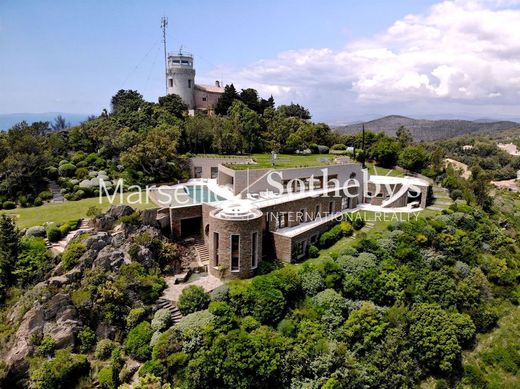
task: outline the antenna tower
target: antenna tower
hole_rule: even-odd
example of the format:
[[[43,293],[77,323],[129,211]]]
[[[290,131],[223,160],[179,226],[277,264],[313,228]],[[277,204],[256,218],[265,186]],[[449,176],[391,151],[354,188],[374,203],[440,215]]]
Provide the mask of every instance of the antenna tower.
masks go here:
[[[163,16],[161,19],[161,27],[163,34],[164,57],[165,71],[165,82],[166,94],[168,94],[168,75],[167,60],[167,56],[166,35],[166,29],[168,25],[168,18]]]

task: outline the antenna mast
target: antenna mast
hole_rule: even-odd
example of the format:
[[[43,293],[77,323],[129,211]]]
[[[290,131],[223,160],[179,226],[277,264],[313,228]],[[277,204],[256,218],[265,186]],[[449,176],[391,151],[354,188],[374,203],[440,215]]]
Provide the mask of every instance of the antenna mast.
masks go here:
[[[161,26],[163,33],[164,56],[165,70],[165,82],[166,94],[168,94],[168,77],[167,58],[166,37],[166,29],[168,25],[168,21],[167,17],[163,16],[161,19]]]

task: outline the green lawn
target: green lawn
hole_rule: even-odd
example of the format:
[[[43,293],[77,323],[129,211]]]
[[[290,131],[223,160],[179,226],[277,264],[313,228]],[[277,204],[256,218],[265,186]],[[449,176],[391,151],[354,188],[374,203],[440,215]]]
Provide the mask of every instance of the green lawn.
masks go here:
[[[335,163],[335,156],[330,154],[292,155],[294,154],[278,154],[275,165],[273,166],[271,154],[255,154],[243,157],[250,157],[257,163],[253,165],[249,164],[225,164],[226,166],[235,170],[256,169],[275,168],[294,168],[298,167],[321,166],[329,165]]]
[[[389,169],[377,166],[372,162],[368,162],[366,165],[368,169],[369,174],[372,175],[384,175],[402,177],[406,174],[398,170],[394,169]]]
[[[97,206],[104,211],[109,208],[110,204],[107,197],[103,197],[101,203],[99,197],[95,197],[76,201],[66,201],[60,204],[45,204],[39,207],[21,208],[0,211],[0,214],[6,214],[14,217],[19,228],[25,228],[33,226],[41,225],[47,222],[63,223],[75,219],[84,218],[88,209],[93,206]],[[129,204],[129,202],[134,202],[137,198],[137,193],[127,193],[123,194],[123,203],[128,204],[137,209],[152,208],[156,206],[150,201],[147,201],[146,195],[143,191],[142,200],[143,198],[143,204]],[[113,204],[121,204],[119,194]]]
[[[405,212],[387,213],[383,214],[379,212],[367,211],[362,210],[357,212],[367,223],[372,223],[375,225],[365,233],[369,235],[387,230],[388,226],[397,221],[415,221],[417,215],[417,218],[426,218],[426,217],[438,215],[441,212],[426,209],[418,213],[403,213]],[[326,256],[334,255],[338,254],[347,247],[353,246],[355,243],[361,241],[362,231],[357,231],[352,237],[345,237],[341,239],[332,246],[330,248],[321,250],[319,258]]]

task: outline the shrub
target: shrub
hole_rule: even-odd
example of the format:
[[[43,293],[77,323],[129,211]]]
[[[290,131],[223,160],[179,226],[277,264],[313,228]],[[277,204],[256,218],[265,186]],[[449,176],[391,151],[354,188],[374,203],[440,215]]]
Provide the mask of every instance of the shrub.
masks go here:
[[[43,355],[41,356],[51,357],[53,356],[56,348],[56,343],[54,339],[52,337],[48,336],[44,336],[41,341],[37,348],[38,354]]]
[[[308,250],[308,254],[310,258],[317,258],[319,255],[319,249],[314,245],[310,245]]]
[[[324,233],[320,236],[319,243],[322,248],[327,248],[331,246],[339,240],[342,236],[342,232],[341,225],[337,224],[328,231]]]
[[[154,331],[162,331],[169,327],[172,323],[172,315],[169,309],[159,309],[154,315],[153,319],[151,323],[151,326]]]
[[[75,387],[79,377],[85,374],[89,370],[90,366],[87,357],[84,355],[71,353],[68,349],[62,349],[56,351],[54,358],[46,361],[40,366],[30,370],[31,387],[40,388],[64,388]]]
[[[112,367],[110,366],[106,366],[101,369],[98,374],[98,380],[99,384],[102,389],[115,389],[117,386],[114,379],[114,372]]]
[[[132,224],[138,221],[140,215],[138,211],[136,211],[129,215],[127,215],[121,216],[118,220],[119,223],[126,224]]]
[[[78,167],[75,172],[75,176],[79,178],[82,178],[88,175],[89,172],[87,168],[83,167]]]
[[[101,215],[102,212],[100,208],[95,206],[90,206],[92,207],[89,207],[86,213],[86,216],[90,218],[94,218],[100,215]]]
[[[146,322],[142,322],[131,330],[130,330],[124,344],[126,350],[128,354],[139,361],[145,361],[150,358],[151,352],[151,348],[149,344],[152,337],[153,333],[150,323]]]
[[[80,348],[79,346],[80,351],[84,353],[88,352],[92,349],[96,342],[96,334],[88,327],[84,327],[79,331],[78,336],[78,338],[80,342]]]
[[[345,151],[346,149],[346,145],[344,144],[335,144],[331,146],[331,150],[338,150]]]
[[[69,177],[73,176],[76,170],[76,166],[74,164],[70,163],[69,163],[60,164],[60,165],[58,169],[60,176]]]
[[[149,360],[142,365],[138,373],[140,377],[143,377],[149,374],[154,375],[152,376],[160,377],[166,374],[166,369],[164,365],[161,361],[157,360]]]
[[[16,208],[16,203],[12,201],[5,201],[4,203],[3,201],[2,207],[7,210]]]
[[[62,237],[62,235],[60,229],[56,226],[53,225],[48,227],[46,232],[47,238],[50,242],[55,242],[59,241]]]
[[[342,232],[343,236],[351,236],[353,233],[353,228],[352,224],[347,221],[342,221],[340,224],[340,228]]]
[[[112,340],[108,339],[102,339],[97,343],[95,351],[95,357],[98,359],[102,360],[106,360],[110,357],[113,350],[115,349],[116,345]]]
[[[61,260],[64,268],[67,270],[69,270],[75,266],[79,261],[80,257],[86,252],[86,246],[79,242],[72,242],[68,244],[68,245],[64,252],[63,252]]]
[[[43,191],[39,193],[38,197],[42,199],[43,200],[48,200],[52,198],[53,197],[51,192],[49,191]]]
[[[191,285],[184,289],[183,290],[179,298],[178,307],[182,314],[185,315],[198,311],[206,309],[210,303],[210,299],[209,294],[207,294],[201,286]]]
[[[43,203],[42,199],[40,197],[36,197],[34,201],[33,205],[37,207],[42,205]]]
[[[27,196],[23,195],[21,195],[18,197],[18,201],[21,207],[26,207],[30,204],[28,204],[28,200]]]
[[[352,222],[352,226],[356,231],[362,229],[365,225],[365,221],[361,218],[355,218]]]
[[[64,237],[69,233],[71,229],[69,225],[67,224],[62,224],[62,225],[58,227],[60,231],[62,237]]]

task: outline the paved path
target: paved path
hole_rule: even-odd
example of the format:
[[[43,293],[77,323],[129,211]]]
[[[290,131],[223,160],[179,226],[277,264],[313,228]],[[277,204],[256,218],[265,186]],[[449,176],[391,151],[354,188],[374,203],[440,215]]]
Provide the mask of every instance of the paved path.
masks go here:
[[[62,203],[66,200],[61,192],[61,187],[55,182],[57,181],[49,181],[49,190],[51,191],[52,195],[51,203]]]
[[[221,280],[216,277],[209,275],[193,274],[190,278],[186,283],[181,283],[175,284],[175,276],[168,276],[164,278],[167,284],[167,289],[165,289],[161,298],[164,299],[175,302],[177,301],[183,289],[190,285],[194,285],[201,286],[206,292],[210,292],[219,286],[223,284]]]

